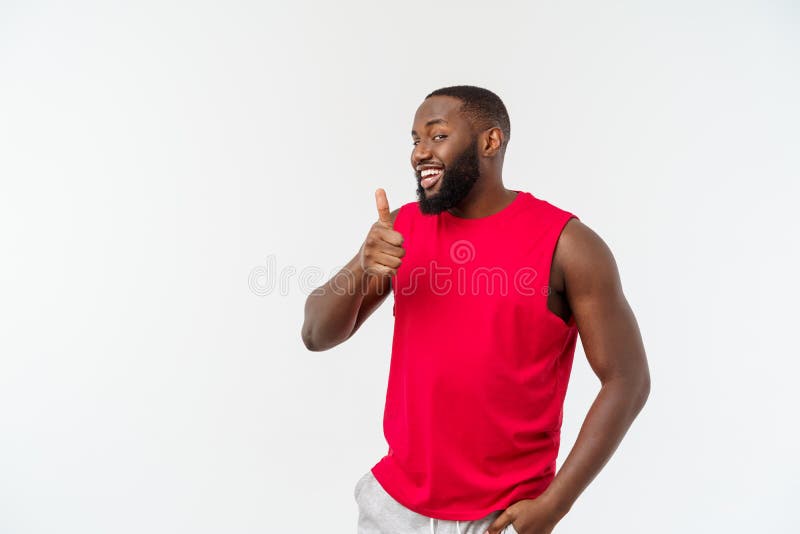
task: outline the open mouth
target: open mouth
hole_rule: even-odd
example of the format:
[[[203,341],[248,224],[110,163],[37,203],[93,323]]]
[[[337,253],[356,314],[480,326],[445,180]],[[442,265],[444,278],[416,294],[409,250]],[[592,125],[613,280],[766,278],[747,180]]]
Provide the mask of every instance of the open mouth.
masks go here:
[[[430,189],[438,182],[441,177],[443,173],[443,168],[428,168],[430,169],[425,169],[420,172],[420,176],[421,178],[420,182],[421,186],[425,189]]]

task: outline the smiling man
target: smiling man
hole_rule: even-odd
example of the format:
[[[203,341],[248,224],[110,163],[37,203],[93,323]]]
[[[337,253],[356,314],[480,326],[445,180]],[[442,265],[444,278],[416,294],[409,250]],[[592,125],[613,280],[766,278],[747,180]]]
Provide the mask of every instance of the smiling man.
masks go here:
[[[302,337],[309,350],[326,350],[350,338],[389,294],[393,292],[395,323],[383,426],[389,448],[386,454],[358,480],[353,491],[359,509],[358,534],[448,532],[549,534],[612,455],[649,396],[650,382],[647,360],[636,320],[624,296],[614,256],[601,238],[573,214],[524,191],[505,188],[502,177],[503,158],[510,138],[510,120],[501,99],[489,90],[472,86],[453,86],[431,92],[417,109],[413,122],[411,163],[417,183],[417,199],[391,212],[383,189],[376,191],[377,218],[360,249],[342,271],[307,297]],[[584,421],[572,450],[556,474],[564,402],[577,336],[602,386]]]

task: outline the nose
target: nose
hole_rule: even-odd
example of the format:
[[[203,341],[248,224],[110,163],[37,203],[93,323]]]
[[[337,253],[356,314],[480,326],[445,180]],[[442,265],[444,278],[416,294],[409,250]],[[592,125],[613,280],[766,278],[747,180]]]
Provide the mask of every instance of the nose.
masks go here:
[[[411,155],[411,160],[412,166],[416,169],[417,166],[423,162],[430,159],[431,153],[427,145],[424,141],[420,141],[415,145]]]

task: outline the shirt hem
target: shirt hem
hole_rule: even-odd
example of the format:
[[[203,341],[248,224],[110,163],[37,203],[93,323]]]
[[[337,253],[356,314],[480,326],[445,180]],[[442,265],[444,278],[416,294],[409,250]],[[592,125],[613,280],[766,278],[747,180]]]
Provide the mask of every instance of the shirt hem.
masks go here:
[[[385,484],[381,479],[382,475],[379,469],[376,473],[377,464],[371,470],[375,478],[387,494],[400,504],[411,511],[425,516],[443,520],[473,521],[482,519],[494,512],[500,510],[504,510],[514,503],[524,499],[534,499],[543,493],[549,485],[550,481],[532,496],[522,496],[513,494],[502,499],[493,507],[478,509],[470,509],[454,511],[453,510],[443,511],[410,504],[402,497],[398,498]]]

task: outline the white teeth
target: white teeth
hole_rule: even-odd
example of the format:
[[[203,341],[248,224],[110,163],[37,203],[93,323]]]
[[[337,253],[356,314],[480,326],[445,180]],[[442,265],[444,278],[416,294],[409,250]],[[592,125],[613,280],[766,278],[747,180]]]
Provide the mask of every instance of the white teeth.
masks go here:
[[[437,174],[440,172],[440,169],[426,169],[421,172],[421,177],[425,177]]]

